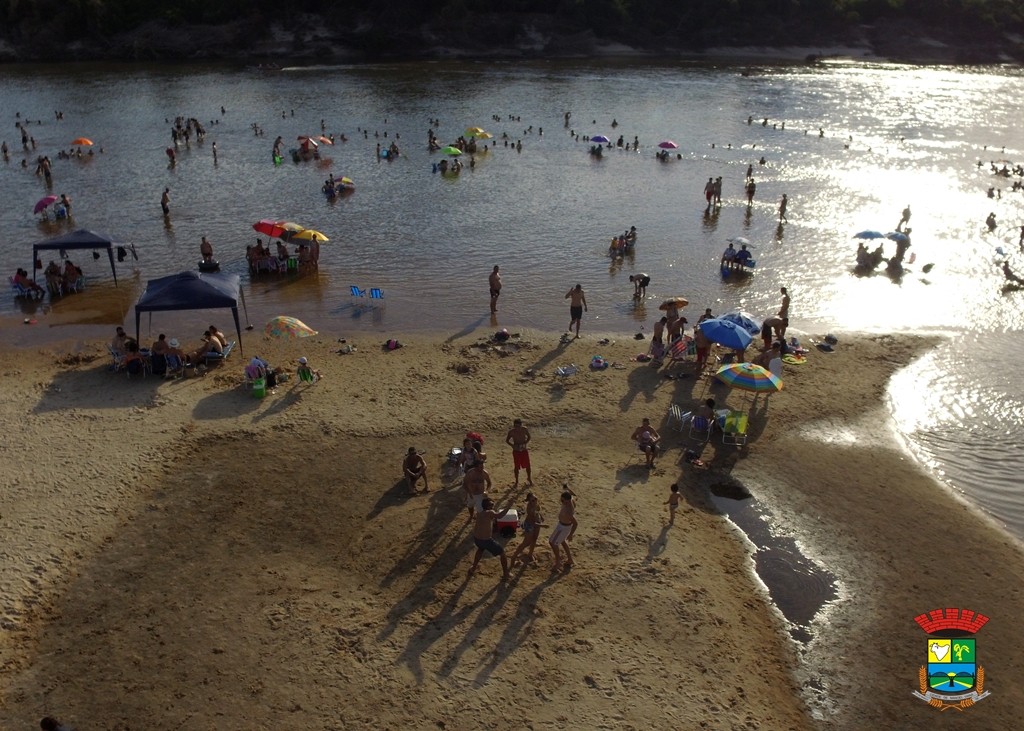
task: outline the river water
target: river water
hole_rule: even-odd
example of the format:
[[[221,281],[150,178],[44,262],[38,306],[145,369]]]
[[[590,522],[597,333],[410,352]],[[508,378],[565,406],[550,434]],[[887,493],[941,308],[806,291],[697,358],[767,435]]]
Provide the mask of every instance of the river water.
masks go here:
[[[558,331],[569,322],[564,292],[581,282],[590,305],[583,331],[628,333],[651,328],[661,297],[685,294],[694,312],[740,308],[762,316],[777,309],[780,284],[790,288],[794,326],[811,330],[942,332],[952,340],[899,377],[891,401],[913,452],[938,474],[1024,536],[1024,500],[1018,491],[1024,421],[1024,391],[1009,369],[1022,344],[1024,292],[1005,291],[997,248],[1008,253],[1011,267],[1024,270],[1017,243],[1024,212],[1024,195],[989,170],[989,161],[1024,162],[1024,136],[1016,122],[1024,76],[1018,68],[914,67],[856,62],[747,66],[601,60],[592,62],[448,62],[291,68],[269,73],[227,66],[7,66],[0,75],[0,136],[12,149],[11,161],[0,167],[0,261],[7,270],[31,266],[30,243],[72,228],[32,215],[33,204],[47,193],[67,193],[74,201],[74,228],[89,228],[136,245],[139,262],[125,262],[115,288],[104,261],[82,256],[89,290],[52,305],[4,302],[5,339],[23,345],[50,339],[105,337],[127,314],[147,279],[195,267],[200,236],[208,236],[225,270],[240,273],[252,323],[277,314],[294,314],[324,332],[380,338],[408,331],[529,326]],[[315,276],[248,279],[243,256],[260,218],[294,220],[330,235]],[[852,273],[856,231],[891,231],[909,203],[915,261],[900,280]],[[443,145],[474,125],[493,133],[495,148],[454,179],[432,172],[441,155],[427,152],[427,131],[433,118]],[[323,130],[349,139],[323,149],[320,162],[272,164],[270,148],[278,134],[292,147],[298,135],[319,134]],[[722,281],[717,263],[727,237],[749,238],[758,264],[755,276],[741,282]],[[208,127],[205,143],[179,148],[177,166],[167,167],[171,118],[194,115]],[[598,161],[572,133],[640,140],[639,151],[610,150]],[[618,265],[605,256],[610,237],[631,226],[640,231],[635,255]],[[159,328],[175,335],[203,329],[208,315],[160,316]],[[354,179],[356,193],[331,203],[319,191],[329,173]],[[498,263],[505,283],[497,318],[488,317],[487,274]],[[353,304],[349,286],[383,288],[387,304],[371,309]],[[58,161],[56,153],[80,135],[94,140],[92,157]],[[703,184],[710,177],[723,177],[722,209],[705,215]],[[629,273],[652,275],[647,301],[633,303]],[[53,159],[53,188],[33,172],[40,153]],[[743,198],[744,172],[752,163],[758,188],[752,207]],[[24,154],[15,123],[21,115],[38,148]],[[395,139],[403,155],[385,162],[375,152]],[[667,163],[653,157],[665,139],[680,145]],[[777,206],[783,192],[789,196],[788,224],[778,226]],[[170,188],[172,213],[165,221],[158,204],[163,188]],[[994,233],[983,224],[990,211],[998,218]],[[1003,190],[997,199],[985,195],[990,185]]]

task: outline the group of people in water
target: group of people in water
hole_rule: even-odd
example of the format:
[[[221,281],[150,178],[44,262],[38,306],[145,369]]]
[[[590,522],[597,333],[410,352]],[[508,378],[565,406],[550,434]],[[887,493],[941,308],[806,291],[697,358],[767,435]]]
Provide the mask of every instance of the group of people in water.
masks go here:
[[[274,273],[282,273],[289,270],[289,260],[295,258],[295,268],[300,271],[317,267],[320,253],[320,246],[315,233],[308,242],[303,241],[298,245],[294,257],[284,242],[279,240],[276,244],[276,251],[272,251],[269,240],[265,246],[261,238],[257,238],[255,246],[249,244],[246,248],[246,259],[248,263],[250,273],[254,275],[267,272]]]
[[[609,255],[614,258],[621,258],[627,253],[631,252],[636,243],[637,237],[637,231],[635,226],[631,226],[629,230],[627,230],[621,235],[612,238],[609,248]]]

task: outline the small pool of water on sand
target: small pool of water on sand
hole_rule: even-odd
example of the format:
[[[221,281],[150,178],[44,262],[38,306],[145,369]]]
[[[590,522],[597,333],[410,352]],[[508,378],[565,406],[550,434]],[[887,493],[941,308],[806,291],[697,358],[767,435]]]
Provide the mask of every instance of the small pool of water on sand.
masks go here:
[[[806,644],[812,639],[810,624],[819,611],[828,603],[838,598],[835,577],[802,553],[794,538],[779,534],[773,525],[769,515],[761,509],[750,493],[738,482],[722,482],[710,486],[712,504],[740,529],[755,546],[754,562],[757,575],[766,586],[772,600],[790,624],[790,635],[799,642]]]

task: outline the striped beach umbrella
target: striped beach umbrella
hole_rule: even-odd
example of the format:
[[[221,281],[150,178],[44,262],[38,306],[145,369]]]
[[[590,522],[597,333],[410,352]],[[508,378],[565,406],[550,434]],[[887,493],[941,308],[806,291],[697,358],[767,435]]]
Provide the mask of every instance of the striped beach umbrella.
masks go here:
[[[752,392],[777,392],[783,388],[783,381],[763,367],[752,363],[735,363],[721,366],[716,373],[717,378],[731,387]]]
[[[317,334],[317,332],[303,323],[303,322],[295,318],[287,316],[276,316],[268,321],[265,326],[264,331],[267,336],[284,339],[294,339],[302,337],[309,337]]]

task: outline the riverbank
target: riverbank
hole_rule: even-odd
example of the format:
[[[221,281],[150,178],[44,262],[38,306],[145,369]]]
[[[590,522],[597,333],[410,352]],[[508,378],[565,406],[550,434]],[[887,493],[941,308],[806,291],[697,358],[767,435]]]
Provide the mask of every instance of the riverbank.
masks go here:
[[[480,332],[448,337],[413,336],[395,352],[361,341],[346,355],[332,336],[285,344],[247,337],[246,352],[283,364],[305,354],[326,377],[311,387],[284,386],[260,401],[239,385],[242,360],[199,378],[173,382],[110,373],[103,343],[5,352],[9,397],[0,404],[10,485],[0,498],[5,560],[0,568],[0,724],[24,728],[51,712],[80,727],[112,727],[144,717],[152,728],[309,727],[334,724],[359,725],[521,728],[526,717],[537,727],[570,728],[700,726],[715,728],[933,728],[939,713],[913,698],[923,638],[912,617],[936,607],[965,606],[993,618],[977,637],[992,696],[968,711],[991,727],[1011,727],[1019,694],[1010,683],[1019,667],[1012,619],[1024,564],[1016,544],[938,487],[893,441],[882,399],[888,377],[934,343],[914,336],[843,337],[836,352],[786,370],[786,391],[757,401],[748,448],[706,446],[707,471],[685,465],[682,450],[695,446],[665,420],[670,403],[693,404],[709,395],[731,406],[749,407],[750,397],[690,377],[671,380],[629,357],[646,348],[632,339],[599,346],[595,335],[564,345],[552,334],[525,331],[505,346],[485,345]],[[546,546],[504,586],[494,559],[466,581],[472,550],[459,488],[441,477],[446,454],[468,428],[484,433],[497,504],[522,506],[527,486],[514,487],[504,433],[519,415],[533,432],[534,482],[549,524],[563,482],[580,495],[575,568],[552,575]],[[751,559],[728,522],[712,508],[708,489],[725,478],[742,481],[814,558],[839,577],[841,599],[816,621],[814,641],[800,650],[785,639],[785,627],[749,570]],[[645,415],[662,431],[668,450],[652,472],[637,464],[627,436]],[[431,491],[408,497],[399,478],[400,459],[410,444],[426,452]],[[554,369],[598,354],[622,366],[560,378]],[[682,485],[685,506],[669,529],[664,504],[672,481]],[[936,545],[957,546],[936,562]]]

